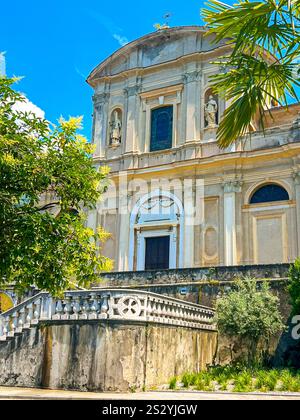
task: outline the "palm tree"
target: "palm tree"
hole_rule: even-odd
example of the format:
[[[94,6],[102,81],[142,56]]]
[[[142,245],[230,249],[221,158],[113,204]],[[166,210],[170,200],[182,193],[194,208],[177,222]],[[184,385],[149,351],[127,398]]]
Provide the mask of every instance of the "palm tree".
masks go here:
[[[300,86],[299,60],[300,56],[300,0],[267,0],[259,1],[237,0],[237,4],[230,6],[217,0],[209,0],[206,7],[202,12],[203,18],[207,25],[209,34],[215,34],[217,42],[227,38],[232,47],[230,56],[222,57],[219,62],[227,70],[213,77],[213,88],[218,94],[223,96],[230,104],[226,110],[218,130],[217,136],[220,147],[224,148],[229,146],[241,136],[247,133],[254,117],[259,116],[262,129],[264,130],[264,123],[267,112],[272,113],[272,104],[276,103],[286,107],[291,100],[298,100],[295,86]]]

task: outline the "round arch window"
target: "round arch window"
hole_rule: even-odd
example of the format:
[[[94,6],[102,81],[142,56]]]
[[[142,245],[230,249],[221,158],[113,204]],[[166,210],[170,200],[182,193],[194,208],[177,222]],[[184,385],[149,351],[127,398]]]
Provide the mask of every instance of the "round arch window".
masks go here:
[[[253,194],[250,201],[250,204],[255,204],[272,202],[283,201],[287,201],[290,199],[288,193],[285,188],[279,185],[275,184],[267,184],[257,189]]]

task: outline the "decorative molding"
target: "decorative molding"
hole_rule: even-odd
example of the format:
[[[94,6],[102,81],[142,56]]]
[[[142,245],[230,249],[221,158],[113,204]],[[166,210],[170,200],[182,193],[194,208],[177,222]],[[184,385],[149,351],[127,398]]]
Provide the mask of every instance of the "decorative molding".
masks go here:
[[[295,183],[296,185],[300,185],[300,171],[294,170],[292,175]],[[300,126],[300,120],[299,122],[299,128]]]
[[[199,71],[192,71],[194,72],[186,73],[182,76],[184,84],[185,83],[189,83],[199,81],[201,80],[201,72]]]
[[[124,88],[124,95],[128,97],[136,96],[141,90],[142,89],[142,85],[140,84],[132,86]]]
[[[224,193],[240,193],[242,190],[243,181],[241,180],[232,180],[230,181],[224,181],[222,185],[224,189]]]
[[[176,231],[176,236],[179,237],[178,250],[176,249],[175,253],[174,268],[177,268],[177,250],[178,252],[178,268],[183,268],[183,252],[184,224],[184,209],[182,204],[178,197],[172,193],[163,191],[158,189],[142,197],[136,204],[130,216],[130,227],[129,250],[128,265],[131,272],[134,268],[134,258],[139,254],[142,259],[143,250],[138,246],[136,250],[135,241],[135,232],[145,226],[140,221],[141,208],[151,208],[152,203],[158,204],[161,200],[162,204],[168,208],[175,207],[173,215],[175,217],[167,218],[164,221],[154,220],[153,223],[147,222],[148,227],[153,228],[149,232],[150,236],[154,231],[155,235],[159,237],[157,227],[164,227],[164,228],[173,226],[175,222],[179,229],[179,236]],[[161,226],[160,222],[163,222],[165,226]]]
[[[170,86],[166,86],[166,87],[153,90],[145,92],[140,93],[140,95],[141,99],[145,99],[158,98],[162,96],[166,96],[177,93],[182,91],[184,86],[183,84],[178,84],[176,85]]]
[[[109,101],[110,95],[109,93],[103,93],[99,94],[96,94],[93,96],[93,100],[95,107],[98,105],[106,103]]]

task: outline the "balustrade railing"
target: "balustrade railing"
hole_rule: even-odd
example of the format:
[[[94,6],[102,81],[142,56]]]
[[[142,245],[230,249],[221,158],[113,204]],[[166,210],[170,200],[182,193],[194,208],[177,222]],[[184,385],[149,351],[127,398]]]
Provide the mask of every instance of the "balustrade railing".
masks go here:
[[[90,291],[67,291],[62,299],[53,298],[47,293],[40,293],[25,301],[8,311],[0,315],[0,341],[5,341],[18,335],[43,321],[51,321],[56,322],[86,320],[112,320],[125,321],[148,322],[178,326],[211,330],[215,329],[213,321],[215,312],[209,308],[169,297],[148,292],[118,289],[109,290],[103,289],[94,289]]]

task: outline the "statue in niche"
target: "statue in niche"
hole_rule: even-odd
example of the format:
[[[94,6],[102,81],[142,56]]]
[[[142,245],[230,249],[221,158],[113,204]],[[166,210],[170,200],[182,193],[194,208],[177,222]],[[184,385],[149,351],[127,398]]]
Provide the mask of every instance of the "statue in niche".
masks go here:
[[[211,94],[208,101],[205,105],[205,117],[206,123],[208,128],[216,128],[217,126],[217,122],[218,106],[217,102]]]
[[[113,146],[118,146],[121,144],[122,128],[122,124],[121,120],[120,111],[116,110],[115,110],[111,121],[110,124],[110,144]]]

